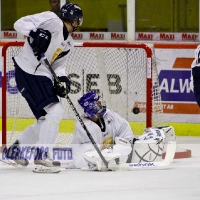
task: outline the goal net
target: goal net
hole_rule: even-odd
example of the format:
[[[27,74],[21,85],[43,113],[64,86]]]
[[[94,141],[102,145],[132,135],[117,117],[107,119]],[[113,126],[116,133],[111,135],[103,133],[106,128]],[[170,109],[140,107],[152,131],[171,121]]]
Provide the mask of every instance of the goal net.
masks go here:
[[[163,125],[163,110],[161,102],[161,98],[159,88],[158,76],[153,47],[138,43],[114,42],[84,42],[76,45],[75,49],[69,53],[66,59],[66,74],[71,81],[71,89],[69,96],[77,109],[78,107],[77,101],[85,92],[94,91],[102,95],[109,107],[115,111],[129,122],[133,131],[137,135],[142,134],[146,127]],[[19,136],[26,127],[34,123],[35,119],[26,102],[19,92],[16,86],[14,74],[14,68],[12,58],[22,51],[23,42],[12,42],[5,45],[2,50],[2,54],[4,62],[4,67],[2,79],[2,144],[12,144]],[[60,125],[59,133],[57,138],[56,145],[69,145],[73,134],[76,117],[73,112],[66,99],[61,99],[63,105],[65,110],[65,116]],[[138,108],[140,112],[137,114]]]

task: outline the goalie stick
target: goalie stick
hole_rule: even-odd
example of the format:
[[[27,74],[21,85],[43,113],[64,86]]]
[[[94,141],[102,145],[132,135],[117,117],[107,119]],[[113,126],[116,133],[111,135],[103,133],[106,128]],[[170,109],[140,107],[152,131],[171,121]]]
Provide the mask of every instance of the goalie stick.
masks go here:
[[[86,132],[87,135],[91,141],[95,149],[99,155],[106,167],[108,168],[108,163],[102,154],[97,145],[92,136],[88,130],[80,116],[72,102],[67,93],[65,97],[66,98],[69,104],[73,111],[80,123],[83,128]],[[50,71],[54,78],[57,82],[60,86],[61,84],[61,83],[55,72],[53,70],[49,62],[45,56],[44,52],[43,54],[42,52],[41,56],[46,65],[47,69]]]

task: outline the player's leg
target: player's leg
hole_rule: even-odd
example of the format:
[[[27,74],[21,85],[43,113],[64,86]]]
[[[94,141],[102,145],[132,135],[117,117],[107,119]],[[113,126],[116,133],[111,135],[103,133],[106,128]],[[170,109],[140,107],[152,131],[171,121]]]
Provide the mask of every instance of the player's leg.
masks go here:
[[[38,164],[51,167],[52,166],[57,166],[61,164],[52,160],[49,153],[51,149],[55,142],[58,132],[59,128],[59,124],[62,119],[64,115],[64,109],[63,109],[61,104],[58,99],[57,95],[53,92],[53,85],[51,81],[51,80],[46,77],[40,76],[33,76],[32,84],[30,84],[29,89],[28,95],[26,94],[25,93],[27,101],[29,101],[29,105],[33,112],[36,118],[43,116],[44,119],[40,126],[39,133],[38,143],[39,147],[36,149],[35,160],[35,164]],[[36,96],[34,95],[39,95],[37,94],[41,94],[40,99]],[[43,150],[47,150],[48,148],[48,152]]]
[[[54,94],[52,81],[48,78],[44,76],[37,76],[29,74],[25,72],[15,63],[15,74],[17,86],[23,97],[25,98],[37,120],[37,122],[33,125],[28,127],[23,133],[17,142],[21,144],[31,143],[33,144],[39,140],[40,144],[44,143],[49,143],[54,144],[58,130],[58,126],[59,122],[63,116],[60,106],[57,106],[58,112],[52,109],[48,109],[48,105],[53,103],[55,104],[59,102],[58,97]],[[54,121],[55,118],[57,118],[56,125],[46,121],[52,121],[48,119],[52,119]],[[51,134],[46,134],[47,128],[51,129]],[[48,138],[46,142],[42,138],[46,137]],[[43,123],[46,123],[43,126],[42,131],[40,131]],[[50,114],[55,111],[55,115]],[[43,117],[43,121],[40,121],[41,117]],[[44,137],[42,136],[43,134],[47,136]],[[42,109],[46,107],[46,110]]]
[[[21,148],[25,149],[24,145],[28,146],[33,145],[38,142],[39,136],[39,132],[41,124],[43,120],[41,116],[42,115],[46,114],[46,112],[38,112],[34,107],[29,97],[27,97],[26,93],[30,94],[31,90],[30,92],[28,81],[30,77],[27,76],[27,73],[23,72],[15,63],[15,75],[17,86],[20,92],[24,90],[26,91],[24,97],[29,105],[33,113],[36,117],[36,122],[32,125],[28,126],[22,133],[18,139],[14,142],[14,144],[9,147],[5,152],[5,158],[12,160],[19,164],[23,166],[27,166],[29,163],[27,159],[22,155]]]
[[[29,126],[24,130],[20,136],[14,143],[14,144],[9,147],[5,152],[5,156],[7,159],[15,161],[16,163],[22,165],[22,166],[26,166],[30,163],[29,162],[21,153],[21,149],[25,149],[25,151],[28,151],[31,149],[25,147],[32,146],[38,142],[40,126],[43,120],[37,120],[33,125]],[[26,153],[28,152],[24,152]]]
[[[52,166],[58,166],[61,164],[58,162],[56,162],[51,159],[48,153],[43,150],[45,149],[40,147],[44,147],[47,149],[48,148],[50,150],[52,146],[55,142],[58,132],[59,128],[59,124],[63,117],[64,113],[64,111],[60,102],[56,103],[53,103],[45,107],[44,109],[46,112],[45,119],[41,126],[39,136],[39,141],[38,143],[40,148],[37,148],[37,153],[35,159],[35,164],[38,164],[51,167]]]
[[[20,144],[25,144],[29,145],[27,144],[33,145],[37,143],[39,139],[39,135],[41,124],[43,123],[44,119],[42,116],[41,118],[35,121],[35,123],[29,126],[23,131],[18,140]]]

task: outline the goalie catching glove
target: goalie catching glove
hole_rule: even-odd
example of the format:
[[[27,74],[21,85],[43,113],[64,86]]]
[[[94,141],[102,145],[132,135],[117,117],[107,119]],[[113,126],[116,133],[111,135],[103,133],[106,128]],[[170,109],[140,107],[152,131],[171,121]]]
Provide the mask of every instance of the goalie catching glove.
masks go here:
[[[70,86],[71,84],[69,79],[65,76],[62,76],[57,78],[59,79],[61,83],[59,84],[55,79],[54,81],[54,85],[53,89],[55,93],[59,96],[63,98],[70,92]]]
[[[34,55],[38,57],[38,60],[40,60],[41,56],[41,54],[46,52],[50,43],[51,39],[51,34],[48,30],[44,30],[39,28],[39,30],[38,28],[35,32],[32,30],[30,31],[29,36],[30,36],[34,39],[33,40],[31,43],[29,39],[29,43],[33,51]]]

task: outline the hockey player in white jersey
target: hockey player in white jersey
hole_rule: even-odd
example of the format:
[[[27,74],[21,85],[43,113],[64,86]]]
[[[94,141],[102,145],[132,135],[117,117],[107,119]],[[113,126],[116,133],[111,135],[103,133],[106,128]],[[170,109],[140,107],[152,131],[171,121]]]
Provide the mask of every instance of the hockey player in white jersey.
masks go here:
[[[25,129],[19,138],[7,151],[6,157],[24,166],[28,166],[28,161],[22,157],[13,155],[13,153],[11,158],[12,147],[16,147],[15,148],[21,144],[29,144],[46,145],[47,147],[54,144],[57,136],[60,122],[64,115],[64,110],[58,97],[65,97],[70,91],[70,81],[65,74],[65,70],[67,67],[66,60],[66,56],[69,52],[75,46],[71,34],[82,24],[83,18],[83,14],[81,8],[76,4],[68,3],[63,5],[60,12],[60,18],[53,12],[49,11],[23,17],[18,20],[14,23],[14,29],[26,37],[22,52],[17,56],[13,58],[15,69],[15,75],[17,86],[21,94],[26,100],[30,107],[37,121],[32,125]],[[46,152],[39,148],[37,148],[34,160],[35,164],[43,165],[48,167],[61,165],[60,163],[52,160],[48,157]],[[51,64],[51,66],[63,85],[61,86],[54,80],[52,75],[45,66],[44,62],[40,55],[45,53],[45,56]]]
[[[132,144],[135,137],[132,131],[128,122],[112,110],[106,107],[106,103],[97,93],[93,92],[88,92],[77,101],[84,110],[84,114],[81,116],[85,125],[92,136],[97,145],[106,158],[105,154],[109,151],[112,151],[113,155],[120,153],[123,158],[125,163],[128,159],[128,157],[131,152],[132,148]],[[86,133],[79,122],[77,121],[75,128],[75,130],[72,141],[73,153],[73,157],[74,163],[77,168],[97,168],[96,164],[94,164],[86,158],[88,152],[89,154],[92,152],[96,154],[94,147]]]

